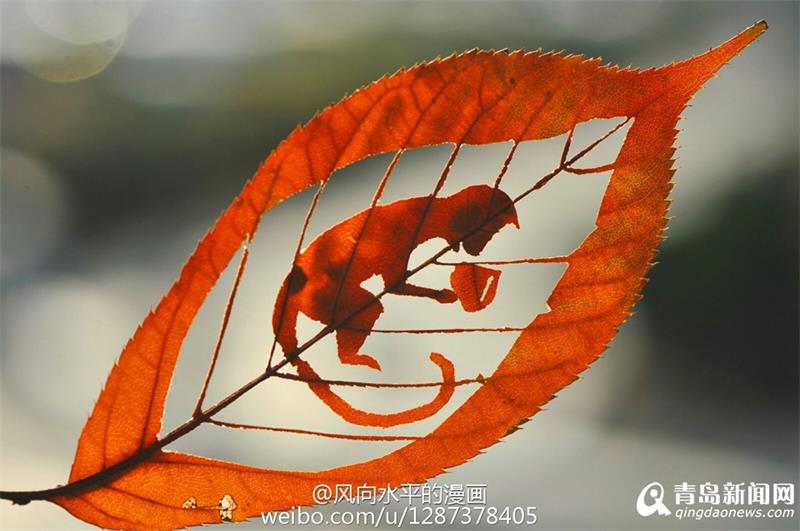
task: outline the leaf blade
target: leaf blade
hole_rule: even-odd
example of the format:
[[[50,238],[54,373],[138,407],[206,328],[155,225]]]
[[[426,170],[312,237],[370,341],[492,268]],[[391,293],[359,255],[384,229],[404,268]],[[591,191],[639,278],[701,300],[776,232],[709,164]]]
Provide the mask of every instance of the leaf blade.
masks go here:
[[[323,112],[293,134],[271,155],[198,246],[183,269],[179,279],[122,352],[81,435],[70,481],[87,478],[157,443],[166,396],[183,339],[203,301],[238,248],[256,230],[261,214],[286,198],[330,176],[333,171],[372,154],[445,142],[483,143],[544,138],[564,133],[582,120],[636,115],[619,155],[592,234],[567,260],[569,266],[548,300],[552,312],[538,316],[521,335],[499,367],[480,389],[431,435],[379,459],[310,476],[303,473],[282,473],[217,462],[212,465],[229,471],[224,481],[217,477],[215,489],[234,493],[240,508],[237,518],[311,501],[308,486],[335,477],[376,484],[389,477],[392,484],[424,480],[466,460],[504,436],[570,382],[602,352],[636,301],[665,224],[666,198],[671,187],[674,126],[688,99],[712,74],[767,28],[759,24],[710,52],[685,62],[644,72],[601,67],[596,62],[554,54],[506,54],[474,52],[427,64],[387,77]],[[161,473],[176,462],[191,468],[213,467],[209,460],[160,451],[110,484],[83,494],[53,500],[84,520],[108,527],[148,527],[150,523],[134,517],[141,512],[137,501],[118,515],[120,494],[109,494],[115,485],[123,485],[141,498],[166,477]],[[209,522],[209,514],[181,509],[176,499],[158,510],[170,515],[167,526]],[[242,482],[252,476],[272,487],[275,476],[292,483],[277,487],[292,494],[276,500]],[[488,106],[473,89],[477,80],[492,93]],[[556,90],[563,79],[570,79],[572,95]],[[458,440],[459,451],[444,451],[444,441]],[[621,261],[613,250],[629,248],[633,251]],[[495,409],[491,417],[482,414],[489,406]],[[376,134],[379,126],[394,134]],[[180,479],[176,486],[193,486]],[[164,523],[156,518],[154,528]]]

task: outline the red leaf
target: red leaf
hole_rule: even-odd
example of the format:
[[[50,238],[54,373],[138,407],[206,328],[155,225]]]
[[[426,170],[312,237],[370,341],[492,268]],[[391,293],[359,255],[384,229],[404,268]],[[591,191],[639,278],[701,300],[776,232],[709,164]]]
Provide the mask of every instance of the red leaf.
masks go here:
[[[312,490],[318,483],[385,486],[421,482],[471,458],[499,440],[536,412],[560,389],[572,382],[605,348],[637,300],[665,224],[677,119],[691,97],[718,69],[767,29],[760,22],[719,47],[692,59],[645,71],[600,66],[600,61],[551,53],[470,52],[403,70],[354,93],[297,129],[272,153],[202,241],[181,272],[180,278],[132,337],[113,370],[81,435],[68,486],[31,493],[3,493],[3,497],[22,503],[35,499],[49,499],[87,522],[110,528],[169,528],[232,520],[313,502]],[[285,358],[221,401],[160,437],[165,401],[183,340],[204,300],[233,256],[256,230],[262,213],[310,186],[326,182],[334,171],[373,154],[444,143],[456,144],[451,160],[431,195],[369,209],[333,227],[320,237],[339,244],[358,276],[380,267],[392,268],[407,259],[407,252],[381,266],[381,255],[358,257],[392,248],[391,242],[378,240],[362,247],[345,243],[369,241],[368,216],[410,216],[423,230],[429,218],[433,232],[477,255],[493,234],[515,220],[514,205],[560,174],[593,172],[573,166],[593,145],[571,156],[568,141],[560,165],[517,198],[501,197],[507,203],[498,210],[482,189],[467,189],[449,198],[436,197],[461,145],[513,141],[513,151],[520,142],[569,134],[583,121],[615,117],[632,124],[618,156],[591,235],[564,260],[568,267],[547,301],[551,311],[532,318],[492,376],[467,382],[481,382],[477,390],[431,433],[377,459],[321,472],[293,472],[266,470],[162,450],[290,363],[295,364],[310,387],[333,409],[353,422],[382,426],[426,416],[446,403],[456,383],[452,364],[437,353],[431,356],[444,374],[437,397],[428,405],[379,421],[339,400],[300,355],[328,333],[358,329],[358,315],[377,304],[377,298],[358,299],[358,292],[347,287],[347,268],[335,294],[324,304],[311,300],[313,279],[332,254],[314,255],[314,243],[300,250],[276,304],[275,330]],[[465,309],[485,307],[493,298],[499,273],[466,265],[454,271],[453,286]],[[331,310],[319,320],[328,323],[316,338],[297,346],[290,315],[320,309]],[[445,291],[406,285],[412,271],[390,272],[388,289],[449,302],[456,297]],[[346,361],[375,366],[359,352],[361,337],[346,333],[338,346]],[[482,206],[477,217],[460,215],[464,206]],[[466,289],[462,276],[479,287]],[[500,224],[481,234],[495,220]]]

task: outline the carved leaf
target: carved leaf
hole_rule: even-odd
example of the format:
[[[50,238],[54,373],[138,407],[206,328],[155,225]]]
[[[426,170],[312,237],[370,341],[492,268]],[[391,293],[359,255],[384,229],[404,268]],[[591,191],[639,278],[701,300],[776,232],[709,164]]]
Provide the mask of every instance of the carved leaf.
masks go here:
[[[158,307],[148,315],[120,356],[81,435],[68,485],[34,496],[3,494],[19,502],[47,498],[83,520],[107,528],[171,528],[247,518],[268,511],[313,504],[312,489],[320,483],[382,486],[424,481],[479,454],[533,415],[560,389],[569,384],[605,349],[637,300],[666,223],[677,120],[696,90],[767,28],[760,22],[720,46],[692,59],[645,71],[602,66],[599,60],[557,53],[473,51],[402,70],[352,94],[295,130],[267,159],[199,245]],[[330,408],[351,423],[382,428],[415,421],[437,413],[450,399],[457,384],[454,365],[438,352],[429,356],[443,374],[433,401],[415,408],[386,415],[356,409],[332,391],[337,382],[323,380],[301,354],[325,335],[336,333],[341,362],[378,368],[377,360],[359,350],[382,310],[380,299],[385,294],[427,297],[445,305],[458,301],[469,312],[481,311],[493,302],[501,272],[481,263],[454,265],[450,290],[412,285],[412,276],[458,246],[477,257],[495,234],[518,223],[516,210],[528,195],[560,175],[590,173],[613,169],[592,233],[567,257],[534,260],[566,262],[567,269],[548,299],[549,312],[538,315],[523,329],[493,375],[469,380],[479,388],[433,431],[378,459],[324,471],[292,472],[262,469],[168,451],[164,447],[206,422],[225,407],[291,363],[298,374],[282,376],[303,381]],[[233,257],[255,233],[262,215],[284,200],[316,184],[320,190],[335,171],[364,158],[386,152],[397,153],[369,208],[329,229],[305,247],[299,246],[275,305],[272,327],[283,354],[263,373],[213,406],[197,409],[191,420],[160,437],[165,402],[182,344],[201,305]],[[408,149],[446,143],[456,147],[432,194],[380,205],[380,193],[400,155]],[[478,185],[444,198],[438,195],[462,145],[508,142],[513,146],[494,186]],[[567,134],[561,164],[517,197],[508,197],[500,183],[519,143]],[[602,168],[581,168],[576,164],[605,137],[582,149],[571,150],[572,132],[579,123],[612,117],[631,126],[616,160]],[[423,240],[445,238],[448,246],[416,269],[408,270],[408,256]],[[295,321],[301,312],[325,325],[318,335],[301,345],[296,338]],[[374,274],[382,275],[386,290],[375,295],[360,286]],[[236,286],[246,263],[245,253]]]

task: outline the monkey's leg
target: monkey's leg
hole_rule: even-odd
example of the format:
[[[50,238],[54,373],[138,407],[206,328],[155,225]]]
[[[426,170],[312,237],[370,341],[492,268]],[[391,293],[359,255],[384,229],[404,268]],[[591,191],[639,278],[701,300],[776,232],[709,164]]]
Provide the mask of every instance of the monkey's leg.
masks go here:
[[[347,306],[355,309],[369,303],[369,305],[347,320],[336,332],[339,359],[343,364],[368,366],[379,371],[381,366],[376,359],[367,354],[358,353],[369,335],[375,323],[383,311],[383,307],[379,300],[374,299],[374,295],[367,290],[361,289],[349,297]]]
[[[288,293],[288,283],[289,279],[287,278],[282,287],[277,298],[273,312],[273,329],[278,343],[281,347],[285,356],[296,350],[298,345],[296,328],[297,324],[297,317],[299,310],[295,301],[293,300],[295,295]]]

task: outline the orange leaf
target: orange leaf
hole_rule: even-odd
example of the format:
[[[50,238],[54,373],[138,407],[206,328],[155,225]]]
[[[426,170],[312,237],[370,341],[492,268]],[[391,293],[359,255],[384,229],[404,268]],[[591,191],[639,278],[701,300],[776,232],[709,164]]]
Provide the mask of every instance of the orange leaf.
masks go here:
[[[358,91],[299,127],[272,153],[201,242],[160,304],[145,320],[121,354],[80,437],[68,485],[34,493],[3,493],[3,497],[22,503],[35,499],[49,499],[83,520],[102,527],[147,529],[168,528],[244,519],[260,513],[313,503],[312,490],[317,484],[392,485],[424,481],[477,455],[538,411],[560,389],[572,382],[606,347],[637,300],[665,225],[677,120],[692,95],[729,60],[767,29],[762,21],[718,47],[692,59],[646,71],[600,66],[600,61],[556,53],[490,52],[474,51],[402,70]],[[221,401],[160,437],[165,401],[183,340],[204,300],[233,256],[256,230],[263,213],[310,186],[325,182],[333,172],[370,155],[444,143],[475,144],[535,140],[570,133],[580,122],[615,116],[632,123],[618,156],[591,235],[566,260],[568,267],[547,301],[551,311],[537,316],[526,326],[494,373],[434,431],[381,458],[320,472],[291,472],[261,469],[162,450],[290,363],[302,364],[303,346],[292,345],[291,329],[282,329],[283,317],[276,318],[276,335],[284,347],[284,359]],[[471,252],[482,248],[478,233],[493,219],[508,224],[514,204],[560,173],[589,171],[571,167],[583,154],[568,157],[568,144],[561,165],[521,196],[496,211],[493,201],[485,202],[480,225],[460,225],[456,242]],[[459,279],[464,276],[482,284],[498,277],[487,269],[457,268],[453,285],[466,309],[489,305],[494,290],[467,295]],[[304,290],[304,254],[297,251],[301,271],[290,272],[275,311],[279,316],[294,303],[291,296]],[[435,410],[453,389],[452,365],[443,358],[431,357],[442,368],[443,382],[431,408]],[[329,403],[346,410],[323,382],[309,382]],[[375,303],[346,301],[350,308],[339,317],[350,319]],[[435,193],[428,200],[403,206],[437,213]],[[342,223],[329,232],[338,238],[348,232]],[[447,302],[455,298],[444,290],[439,295],[423,292]],[[350,351],[349,359],[371,363],[341,344]],[[323,328],[321,336],[337,330],[339,325]],[[359,421],[364,412],[346,412]]]

